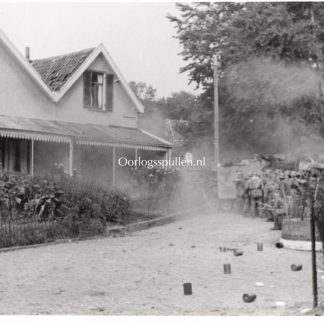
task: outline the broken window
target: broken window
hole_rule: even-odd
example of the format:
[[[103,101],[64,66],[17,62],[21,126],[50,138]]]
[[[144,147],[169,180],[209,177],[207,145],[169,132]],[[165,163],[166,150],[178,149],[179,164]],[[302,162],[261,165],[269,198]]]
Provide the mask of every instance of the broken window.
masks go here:
[[[113,95],[113,75],[101,72],[91,71],[86,71],[84,74],[84,107],[94,109],[101,111],[112,111]]]

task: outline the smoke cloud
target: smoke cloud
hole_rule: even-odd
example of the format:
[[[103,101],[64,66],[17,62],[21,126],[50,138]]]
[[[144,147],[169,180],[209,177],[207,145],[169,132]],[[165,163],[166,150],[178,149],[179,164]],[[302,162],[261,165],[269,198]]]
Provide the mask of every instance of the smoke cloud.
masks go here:
[[[320,88],[321,80],[320,74],[308,64],[290,64],[265,58],[256,58],[237,64],[227,69],[225,73],[225,83],[227,88],[231,91],[236,100],[254,100],[263,104],[276,105],[288,105],[298,99],[306,96],[319,99],[321,94]]]
[[[222,81],[229,94],[231,101],[238,111],[244,114],[249,104],[255,108],[254,114],[246,121],[251,130],[262,143],[252,143],[257,151],[248,150],[248,155],[256,153],[284,153],[295,156],[324,152],[324,141],[320,134],[320,128],[316,125],[306,121],[316,109],[321,114],[320,104],[323,100],[322,79],[319,71],[309,63],[287,63],[267,58],[255,58],[233,65],[224,72],[224,77]],[[236,155],[232,148],[223,148],[230,151],[231,156]],[[247,155],[241,149],[238,155]]]

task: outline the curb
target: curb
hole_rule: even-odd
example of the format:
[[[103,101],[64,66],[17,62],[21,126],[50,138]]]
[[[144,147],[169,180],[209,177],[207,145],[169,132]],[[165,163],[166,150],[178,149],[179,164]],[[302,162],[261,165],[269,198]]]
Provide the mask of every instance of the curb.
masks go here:
[[[166,216],[164,216],[154,219],[146,221],[142,221],[137,223],[130,224],[123,226],[116,226],[108,228],[106,233],[109,235],[119,234],[124,233],[129,233],[144,230],[152,227],[159,226],[160,226],[171,223],[177,219],[184,217],[185,214],[191,213],[198,210],[203,210],[205,209],[201,207],[198,207],[180,212],[174,213],[170,215]]]
[[[3,248],[0,249],[0,253],[11,252],[11,251],[28,249],[31,248],[43,247],[47,246],[60,244],[65,243],[75,242],[76,240],[73,241],[72,239],[61,239],[51,242],[38,244],[34,244],[21,246],[15,246],[11,247]]]
[[[129,224],[124,226],[116,226],[107,228],[105,235],[100,235],[88,237],[84,239],[59,239],[52,242],[38,244],[34,244],[21,246],[16,246],[4,248],[0,248],[0,253],[10,252],[12,251],[28,249],[62,244],[65,243],[77,243],[83,241],[103,238],[116,235],[117,234],[130,233],[147,229],[155,226],[159,226],[171,223],[177,219],[179,219],[186,214],[199,210],[204,211],[206,207],[198,207],[180,212],[174,213],[170,215],[157,218],[152,220]]]

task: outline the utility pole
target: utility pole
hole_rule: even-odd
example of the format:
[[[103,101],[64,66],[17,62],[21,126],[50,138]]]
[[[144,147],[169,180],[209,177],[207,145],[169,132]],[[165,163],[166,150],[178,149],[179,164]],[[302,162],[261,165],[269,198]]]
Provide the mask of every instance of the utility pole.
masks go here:
[[[313,299],[313,308],[316,308],[318,305],[318,288],[317,275],[316,254],[316,233],[315,216],[314,205],[317,198],[318,182],[317,180],[317,182],[314,195],[311,199],[311,215],[310,219],[311,241],[311,248],[312,270],[312,277]]]
[[[313,198],[311,197],[310,229],[311,233],[311,246],[312,268],[312,279],[313,301],[313,308],[316,308],[318,305],[318,285],[316,257],[316,232],[315,213],[314,206],[317,199],[317,195],[319,178],[318,177]],[[312,27],[311,31],[313,36],[314,44],[314,48],[317,53],[317,58],[316,62],[317,64],[316,69],[318,69],[320,76],[319,87],[320,101],[320,105],[323,98],[322,83],[322,58],[321,60],[322,54],[318,52],[315,39],[315,20],[313,7],[313,3],[311,1],[310,4],[309,10],[310,16],[310,20]],[[319,113],[322,114],[321,104]]]
[[[217,171],[219,163],[219,114],[218,93],[218,59],[217,55],[213,55],[213,71],[214,91],[214,166],[217,173]]]

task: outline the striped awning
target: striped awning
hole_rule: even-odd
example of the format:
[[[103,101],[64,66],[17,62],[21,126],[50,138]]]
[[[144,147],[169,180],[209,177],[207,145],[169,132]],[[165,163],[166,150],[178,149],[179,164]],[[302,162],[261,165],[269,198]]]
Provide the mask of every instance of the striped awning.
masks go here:
[[[172,147],[171,143],[140,129],[136,128],[91,124],[83,124],[68,122],[46,120],[30,118],[6,116],[0,115],[0,136],[9,138],[30,139],[41,141],[64,143],[69,143],[73,140],[76,144],[85,145],[110,146],[132,148],[160,151],[166,151]]]

